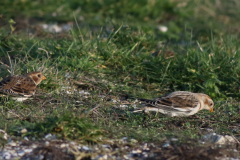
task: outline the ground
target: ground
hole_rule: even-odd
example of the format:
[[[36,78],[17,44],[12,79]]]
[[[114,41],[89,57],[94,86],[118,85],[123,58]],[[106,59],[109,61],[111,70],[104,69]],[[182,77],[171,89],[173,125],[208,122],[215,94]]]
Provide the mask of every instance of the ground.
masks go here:
[[[93,158],[148,159],[223,159],[227,157],[240,158],[238,143],[220,145],[213,142],[203,143],[201,138],[213,132],[219,135],[229,135],[239,140],[240,136],[239,120],[239,85],[240,63],[239,38],[239,13],[240,3],[236,1],[212,0],[194,1],[182,0],[141,0],[123,1],[108,0],[104,1],[46,0],[33,1],[27,0],[1,0],[0,5],[0,79],[13,74],[24,74],[31,71],[42,70],[47,79],[38,86],[36,95],[22,103],[16,102],[10,98],[2,98],[0,105],[0,128],[3,134],[0,143],[3,148],[13,148],[19,145],[33,148],[31,153],[24,152],[23,158],[42,155],[51,159],[89,159]],[[151,113],[147,114],[142,112],[133,113],[132,111],[142,107],[136,98],[155,98],[171,92],[181,90],[208,94],[214,101],[215,105],[213,113],[202,111],[190,117],[168,117],[159,113]],[[61,155],[57,154],[57,147],[63,147]],[[5,132],[8,138],[4,138]],[[74,143],[73,147],[69,143]],[[0,156],[4,156],[2,151]]]

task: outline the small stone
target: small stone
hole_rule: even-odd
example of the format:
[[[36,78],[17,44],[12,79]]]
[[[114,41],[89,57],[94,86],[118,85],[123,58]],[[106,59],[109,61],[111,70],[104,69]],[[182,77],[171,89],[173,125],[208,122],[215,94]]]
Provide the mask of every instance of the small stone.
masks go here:
[[[44,159],[44,155],[41,154],[38,159],[40,160]]]
[[[7,159],[11,159],[11,154],[9,152],[5,152],[3,155],[4,158]]]
[[[65,92],[68,94],[72,94],[72,92],[68,91]]]
[[[138,105],[134,104],[132,106],[134,109],[138,107],[136,106]]]
[[[178,139],[176,138],[171,138],[170,141],[178,141]]]
[[[60,145],[60,148],[65,148],[66,147],[66,143],[65,145],[64,143]]]
[[[156,28],[160,29],[158,30],[162,32],[167,32],[168,28],[165,26],[161,26],[161,25]]]
[[[208,142],[217,144],[221,144],[234,143],[239,143],[239,142],[234,136],[230,136],[226,135],[225,136],[219,135],[215,133],[209,133],[211,134],[204,135],[204,137],[202,139],[202,143]]]
[[[48,133],[45,137],[45,139],[49,140],[56,139],[56,136],[51,134],[50,132],[49,135]]]
[[[81,91],[80,90],[79,94],[84,95],[90,95],[90,93],[89,92]]]
[[[12,147],[12,150],[8,150],[11,154],[16,153],[15,149],[16,151],[16,147]],[[13,149],[14,149],[14,150],[13,151]]]
[[[129,106],[125,105],[119,105],[120,108],[127,108]]]
[[[17,151],[18,156],[22,156],[26,153],[24,151],[20,150],[21,151]]]
[[[91,149],[86,146],[82,146],[82,149],[89,151]]]
[[[137,150],[133,150],[132,152],[133,154],[142,153],[142,150],[138,149]]]
[[[144,143],[143,148],[143,150],[147,151],[145,150],[151,150],[148,148],[148,144],[146,143]]]
[[[47,141],[45,143],[46,146],[49,146],[50,143]]]
[[[24,139],[25,140],[29,141],[28,137],[25,136]]]
[[[12,146],[16,146],[18,145],[14,142],[10,142],[9,145]]]
[[[25,128],[21,130],[22,135],[23,134],[28,132],[26,128]]]
[[[57,33],[62,32],[62,28],[59,26],[55,24],[42,24],[42,28],[46,31],[53,33]]]
[[[107,160],[109,158],[107,157],[109,156],[105,155],[100,158],[98,159],[101,160]]]
[[[76,142],[72,141],[69,143],[72,145],[76,145]]]
[[[112,102],[115,103],[118,101],[114,99],[113,98]]]
[[[32,148],[36,148],[39,147],[35,144],[31,145]]]
[[[110,148],[110,146],[108,145],[102,145],[102,147],[106,148]]]
[[[30,149],[25,149],[24,151],[25,153],[29,153],[33,151],[33,149],[29,148]]]
[[[68,73],[66,73],[65,76],[66,78],[70,78],[72,76]]]
[[[165,147],[169,147],[171,145],[169,144],[171,143],[167,142],[162,146]]]
[[[123,137],[122,140],[124,141],[128,141],[128,137]]]
[[[144,152],[143,151],[143,155],[145,158],[148,157],[148,153]]]

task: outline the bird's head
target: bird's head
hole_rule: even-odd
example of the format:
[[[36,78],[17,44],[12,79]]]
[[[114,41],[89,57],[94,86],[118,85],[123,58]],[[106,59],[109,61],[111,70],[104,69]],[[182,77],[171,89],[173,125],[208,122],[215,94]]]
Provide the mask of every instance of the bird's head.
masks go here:
[[[41,83],[41,81],[46,79],[46,77],[41,73],[43,72],[34,72],[36,71],[28,73],[25,75],[29,77],[35,82],[36,86],[37,85]]]
[[[214,103],[212,99],[207,95],[205,94],[201,94],[203,103],[202,105],[203,105],[202,109],[205,109],[211,111],[209,112],[213,112]]]

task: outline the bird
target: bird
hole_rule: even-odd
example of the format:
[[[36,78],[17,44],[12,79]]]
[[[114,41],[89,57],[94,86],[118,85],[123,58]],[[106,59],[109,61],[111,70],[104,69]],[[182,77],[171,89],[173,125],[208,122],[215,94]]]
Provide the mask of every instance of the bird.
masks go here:
[[[143,108],[145,112],[152,111],[161,112],[159,113],[165,114],[171,117],[175,117],[173,116],[179,117],[190,116],[195,114],[201,110],[208,110],[211,112],[213,112],[214,103],[212,99],[207,95],[202,93],[194,93],[186,91],[176,91],[161,97],[152,100],[146,99],[139,99],[137,100],[141,101],[147,105],[148,106]],[[135,111],[133,112],[138,112],[139,110]]]
[[[27,99],[35,94],[37,85],[41,83],[41,81],[46,79],[42,72],[36,71],[32,72],[30,72],[24,75],[13,75],[5,78],[1,81],[0,82],[0,93],[4,96],[8,95],[12,97],[12,99],[13,99],[19,102],[23,101]]]

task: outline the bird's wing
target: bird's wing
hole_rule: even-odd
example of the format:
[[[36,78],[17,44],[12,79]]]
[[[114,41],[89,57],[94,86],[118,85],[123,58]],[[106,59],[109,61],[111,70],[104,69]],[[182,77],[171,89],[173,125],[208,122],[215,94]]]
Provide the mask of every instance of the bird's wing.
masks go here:
[[[17,95],[30,96],[34,94],[36,90],[36,85],[30,77],[19,75],[12,75],[14,76],[10,76],[4,79],[0,82],[0,92],[5,93],[3,94]]]
[[[194,95],[194,93],[185,92],[181,92],[177,93],[178,92],[173,92],[173,93],[166,96],[157,98],[158,99],[151,100],[143,99],[139,99],[140,101],[144,101],[145,103],[150,105],[152,107],[160,108],[165,110],[168,111],[190,111],[194,108],[199,104],[199,100]]]

